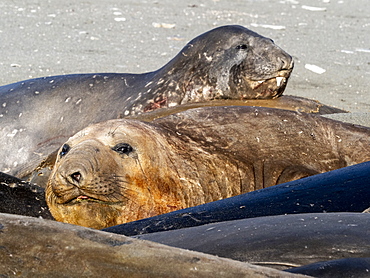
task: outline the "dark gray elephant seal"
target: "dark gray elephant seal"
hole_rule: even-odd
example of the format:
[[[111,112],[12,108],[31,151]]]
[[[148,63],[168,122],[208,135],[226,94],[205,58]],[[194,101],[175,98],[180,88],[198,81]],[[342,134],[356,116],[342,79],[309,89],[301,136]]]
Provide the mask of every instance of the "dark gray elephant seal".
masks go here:
[[[93,125],[79,132],[65,143],[61,148],[46,190],[46,198],[50,211],[56,220],[95,228],[103,228],[217,200],[362,162],[370,159],[370,128],[350,125],[310,114],[304,114],[277,109],[230,106],[231,107],[206,107],[189,110],[163,118],[157,119],[150,123],[124,119],[107,121]]]
[[[40,78],[20,82],[0,87],[0,139],[2,143],[0,167],[0,171],[20,177],[24,176],[44,159],[48,154],[56,149],[71,136],[88,125],[106,120],[133,115],[165,107],[170,107],[191,102],[207,101],[217,99],[275,98],[283,93],[293,67],[293,62],[291,56],[275,45],[273,41],[241,26],[223,26],[203,34],[192,40],[167,64],[156,71],[140,74],[102,73],[104,74],[81,74]]]
[[[136,236],[138,238],[164,244],[171,246],[205,253],[250,263],[267,266],[281,270],[331,260],[336,260],[346,258],[366,258],[370,256],[370,215],[361,213],[313,213],[309,214],[285,215],[262,217],[214,223],[201,226]],[[306,274],[302,272],[297,271],[296,273]],[[321,278],[311,273],[306,273]]]
[[[286,271],[290,273],[298,273],[315,277],[326,278],[334,278],[332,277],[341,278],[368,278],[370,275],[370,258],[345,258],[343,259],[333,260],[314,263],[300,267],[292,268]]]

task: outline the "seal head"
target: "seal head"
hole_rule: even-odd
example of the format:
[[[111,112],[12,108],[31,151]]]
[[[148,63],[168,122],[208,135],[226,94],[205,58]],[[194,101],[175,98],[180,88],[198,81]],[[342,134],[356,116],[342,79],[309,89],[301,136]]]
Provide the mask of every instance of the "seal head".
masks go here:
[[[181,207],[175,200],[171,186],[175,187],[176,182],[170,177],[175,174],[171,169],[165,148],[161,144],[160,134],[145,124],[134,121],[125,126],[126,120],[118,120],[119,123],[112,121],[101,124],[100,127],[88,128],[78,133],[64,144],[59,151],[58,157],[46,190],[46,197],[49,208],[54,217],[60,221],[99,229],[105,227],[168,212]],[[155,165],[162,165],[164,170],[160,173]],[[100,132],[104,129],[109,132]]]
[[[231,25],[219,27],[203,34],[189,42],[180,53],[163,68],[166,72],[159,71],[162,78],[158,82],[166,82],[164,77],[178,73],[184,75],[174,78],[180,81],[172,84],[176,89],[165,96],[161,97],[157,96],[152,105],[146,106],[145,111],[155,110],[156,106],[173,106],[179,103],[199,102],[217,99],[269,99],[278,97],[283,93],[294,65],[292,57],[275,44],[271,39],[262,36],[244,27]],[[171,88],[171,81],[169,79],[167,87]],[[179,72],[179,68],[184,69]]]

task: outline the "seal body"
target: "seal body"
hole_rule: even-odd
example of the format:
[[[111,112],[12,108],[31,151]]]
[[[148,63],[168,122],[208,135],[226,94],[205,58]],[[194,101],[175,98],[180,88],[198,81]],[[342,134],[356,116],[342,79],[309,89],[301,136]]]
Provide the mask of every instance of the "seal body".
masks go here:
[[[146,123],[133,120],[113,120],[88,127],[69,139],[61,148],[46,190],[46,198],[51,212],[56,220],[97,228],[102,228],[226,198],[248,192],[369,160],[370,155],[369,142],[370,129],[339,122],[313,115],[266,108],[236,107],[204,107],[186,111]]]
[[[367,212],[363,210],[368,207],[368,201],[370,194],[370,184],[369,180],[370,170],[370,161],[366,162],[293,181],[258,190],[221,200],[160,215],[107,228],[104,231],[131,236],[180,229],[214,223],[249,218],[254,218],[268,216],[290,214],[341,212]]]
[[[370,257],[366,258],[349,258],[334,260],[319,262],[307,265],[300,267],[292,268],[285,271],[292,273],[298,273],[315,277],[329,278],[333,277],[342,278],[352,277],[361,278],[365,278],[369,277],[370,261]]]
[[[365,247],[370,245],[370,215],[363,213],[311,213],[313,214],[280,215],[221,222],[183,229],[137,236],[137,238],[148,240],[172,246],[205,253],[280,269],[287,269],[291,267],[299,267],[318,262],[348,258],[366,258],[370,256],[370,249]],[[305,273],[296,271],[299,273],[322,277],[313,273]]]
[[[138,240],[120,235],[115,235],[82,227],[37,218],[6,214],[0,213],[1,244],[0,253],[1,260],[0,273],[5,277],[17,276],[24,277],[133,277],[138,278],[175,277],[225,277],[229,278],[242,277],[282,277],[308,277],[302,275],[285,273],[274,269],[258,266],[200,253],[167,246],[147,241]]]
[[[140,74],[107,73],[101,74],[80,74],[48,77],[29,80],[0,87],[0,104],[1,130],[0,137],[2,144],[1,154],[3,158],[0,163],[0,171],[21,177],[25,176],[31,168],[38,164],[51,152],[57,148],[72,135],[89,125],[94,123],[141,113],[192,102],[207,101],[219,99],[275,98],[283,93],[293,66],[293,62],[291,56],[274,44],[271,40],[240,26],[223,26],[210,31],[192,40],[167,64],[156,71]]]

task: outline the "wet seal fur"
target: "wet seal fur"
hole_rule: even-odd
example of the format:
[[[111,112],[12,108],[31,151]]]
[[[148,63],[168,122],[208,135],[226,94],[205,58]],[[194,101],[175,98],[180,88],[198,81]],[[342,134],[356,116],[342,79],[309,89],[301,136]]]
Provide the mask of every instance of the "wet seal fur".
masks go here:
[[[113,73],[91,74],[80,74],[40,78],[20,82],[0,87],[0,116],[1,120],[0,139],[2,143],[0,171],[22,178],[48,155],[75,133],[91,124],[111,119],[120,118],[141,113],[192,102],[202,102],[218,99],[238,99],[275,98],[283,93],[293,67],[293,61],[291,56],[274,44],[272,40],[241,26],[222,26],[205,33],[192,40],[168,63],[156,71],[139,74]]]
[[[156,216],[111,227],[105,228],[104,231],[131,236],[199,226],[212,223],[267,216],[290,214],[344,212],[365,212],[369,205],[370,187],[370,161],[358,164],[312,176],[239,195],[225,199]]]
[[[284,215],[262,217],[214,223],[201,226],[143,235],[134,237],[141,239],[148,240],[166,245],[204,253],[269,267],[282,270],[330,260],[336,260],[346,258],[365,258],[370,257],[370,249],[366,247],[370,246],[370,215],[362,213],[312,213],[310,214]],[[313,272],[305,272],[296,268],[295,273],[306,274],[321,277]]]
[[[285,273],[278,270],[249,264],[200,253],[167,246],[147,241],[138,240],[119,235],[115,235],[104,232],[53,221],[16,215],[0,214],[0,224],[1,242],[0,255],[1,259],[0,272],[3,276],[8,277],[16,276],[21,277],[139,277],[228,277],[232,278],[237,277],[308,277],[303,275]]]
[[[151,123],[129,120],[113,120],[97,124],[84,129],[66,142],[59,151],[59,155],[46,189],[46,198],[50,211],[56,220],[95,228],[102,228],[222,199],[285,182],[367,161],[370,157],[370,128],[355,126],[309,114],[303,114],[277,109],[242,107],[204,107],[186,111],[155,120]]]
[[[165,109],[160,109],[138,115],[128,116],[127,119],[134,119],[151,122],[150,121],[194,108],[220,106],[243,106],[264,107],[287,110],[305,113],[310,113],[322,115],[341,113],[348,113],[348,111],[326,105],[314,100],[301,97],[287,95],[283,95],[278,98],[261,100],[263,99],[243,100],[215,100],[208,102],[204,102],[190,103],[172,107]]]
[[[0,213],[9,213],[29,216],[40,217],[48,219],[53,219],[48,209],[45,199],[45,193],[44,189],[34,184],[29,183],[12,176],[5,174],[0,172]]]
[[[288,269],[290,270],[284,270],[290,273],[298,273],[315,277],[326,278],[330,278],[334,277],[339,278],[346,278],[350,277],[357,278],[368,278],[370,270],[370,257],[366,258],[347,258],[335,260],[323,261],[299,267]]]

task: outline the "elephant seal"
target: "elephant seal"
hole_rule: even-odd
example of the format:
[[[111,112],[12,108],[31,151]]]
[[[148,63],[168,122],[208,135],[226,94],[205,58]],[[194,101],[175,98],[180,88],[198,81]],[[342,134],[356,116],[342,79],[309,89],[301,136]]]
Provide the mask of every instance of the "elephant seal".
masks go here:
[[[139,74],[111,73],[93,74],[80,74],[46,77],[24,81],[0,87],[0,139],[2,143],[0,167],[0,171],[22,178],[48,155],[75,133],[93,123],[113,119],[192,102],[209,101],[215,99],[275,98],[283,93],[293,67],[293,61],[290,55],[274,44],[272,40],[243,27],[234,25],[219,27],[203,34],[190,41],[175,57],[164,66],[156,71]]]
[[[135,237],[171,246],[205,253],[259,265],[262,265],[282,270],[288,269],[292,267],[299,267],[317,262],[347,258],[370,257],[370,215],[361,213],[313,213],[311,214],[283,215],[262,217],[214,223],[195,227],[157,233],[148,234]]]
[[[52,214],[56,220],[95,228],[102,228],[140,219],[226,198],[259,189],[366,161],[370,159],[370,128],[355,126],[324,118],[316,115],[299,113],[277,109],[231,106],[229,107],[206,107],[193,109],[155,120],[151,123],[122,119],[99,123],[86,128],[68,140],[61,148],[46,189],[46,200]]]
[[[104,231],[130,236],[193,227],[213,223],[240,219],[287,214],[338,212],[361,212],[369,206],[370,186],[369,178],[370,174],[370,161],[359,164],[300,179],[232,197],[225,199],[148,218],[111,227],[105,228]]]
[[[319,262],[303,266],[289,269],[290,270],[285,270],[290,273],[298,273],[315,277],[326,278],[330,278],[334,277],[339,278],[349,278],[347,277],[356,278],[368,278],[370,270],[370,257],[366,258],[346,258],[342,259]]]
[[[82,227],[37,218],[6,214],[0,214],[0,226],[1,242],[0,255],[1,259],[0,270],[2,277],[133,277],[213,277],[282,277],[308,277],[303,275],[286,273],[278,270],[200,253],[167,246],[147,241],[139,240],[119,235],[115,235]]]

